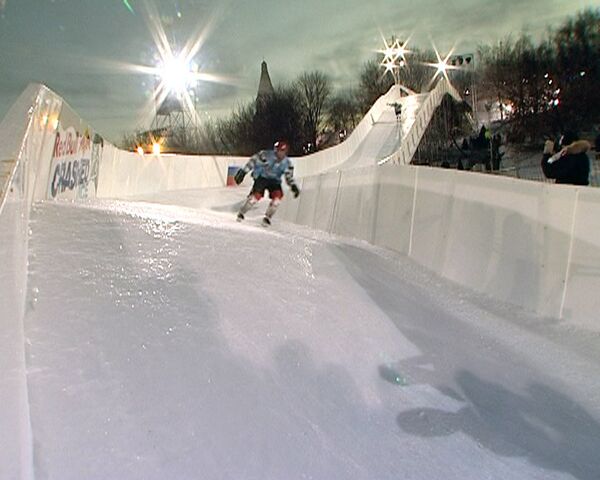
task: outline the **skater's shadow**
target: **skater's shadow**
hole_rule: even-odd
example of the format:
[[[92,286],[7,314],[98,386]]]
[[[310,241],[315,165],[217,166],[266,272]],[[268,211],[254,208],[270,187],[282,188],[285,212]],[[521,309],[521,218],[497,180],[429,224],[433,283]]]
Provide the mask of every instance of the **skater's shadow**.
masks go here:
[[[401,429],[407,433],[427,437],[447,436],[459,432],[467,435],[483,447],[499,455],[527,457],[532,463],[546,469],[565,472],[580,480],[598,480],[600,473],[600,424],[580,406],[565,396],[544,385],[532,384],[525,395],[514,393],[499,385],[484,380],[467,371],[462,371],[457,374],[456,380],[468,404],[455,413],[431,408],[411,409],[398,415],[397,422]]]
[[[379,376],[388,383],[404,386],[418,385],[434,388],[448,399],[445,403],[458,404],[457,412],[431,408],[419,408],[401,412],[395,420],[404,432],[424,437],[438,437],[461,433],[497,455],[528,458],[531,463],[545,469],[568,473],[580,480],[599,480],[600,473],[600,423],[570,397],[545,384],[539,372],[527,362],[528,357],[511,348],[507,348],[469,322],[445,309],[435,298],[435,292],[429,295],[405,279],[412,277],[410,271],[399,275],[392,263],[352,246],[342,244],[335,249],[350,274],[407,339],[418,348],[419,354],[378,366]],[[445,284],[429,281],[430,290],[446,288]],[[514,371],[513,380],[506,375],[506,371]],[[413,275],[420,282],[424,281]]]
[[[218,212],[234,213],[239,211],[240,208],[244,202],[244,200],[234,202],[220,205],[216,205],[211,207],[211,210]]]

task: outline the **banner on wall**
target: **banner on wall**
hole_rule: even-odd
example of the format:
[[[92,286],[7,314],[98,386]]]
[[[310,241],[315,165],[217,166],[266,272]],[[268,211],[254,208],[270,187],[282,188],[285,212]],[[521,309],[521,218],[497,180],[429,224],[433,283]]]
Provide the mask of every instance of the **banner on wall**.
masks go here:
[[[78,116],[68,107],[64,106],[61,112],[53,148],[47,198],[52,199],[64,198],[72,200],[90,198],[95,198],[98,184],[99,165],[104,142],[102,137],[93,131],[89,125],[84,124]]]
[[[237,186],[234,177],[237,172],[241,167],[234,165],[229,165],[228,168],[226,185],[229,186]]]

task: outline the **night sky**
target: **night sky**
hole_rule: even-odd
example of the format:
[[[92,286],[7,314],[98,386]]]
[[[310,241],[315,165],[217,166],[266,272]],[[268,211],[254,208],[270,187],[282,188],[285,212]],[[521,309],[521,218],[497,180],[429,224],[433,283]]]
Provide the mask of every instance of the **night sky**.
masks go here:
[[[188,38],[212,25],[195,59],[202,71],[225,77],[227,84],[202,82],[199,100],[203,116],[222,116],[255,96],[258,85],[261,61],[266,59],[274,85],[294,79],[301,72],[316,69],[328,72],[338,89],[356,84],[361,65],[382,47],[381,35],[403,38],[412,35],[410,43],[424,49],[430,47],[432,39],[443,54],[455,44],[457,53],[472,53],[478,44],[495,42],[511,34],[516,37],[523,31],[539,38],[549,27],[558,25],[567,17],[586,7],[600,7],[600,0],[305,0],[153,0],[148,8],[142,0],[0,0],[0,119],[29,82],[38,80],[61,94],[76,111],[113,142],[119,142],[123,132],[149,126],[142,114],[153,85],[152,76],[131,72],[122,65],[155,65],[156,48],[144,12],[155,7],[172,45],[183,45]]]

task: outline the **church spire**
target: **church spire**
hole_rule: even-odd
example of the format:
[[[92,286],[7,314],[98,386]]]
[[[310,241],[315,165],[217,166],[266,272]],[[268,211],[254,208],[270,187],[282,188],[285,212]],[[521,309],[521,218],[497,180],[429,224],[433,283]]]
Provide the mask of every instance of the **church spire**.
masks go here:
[[[261,67],[261,73],[257,95],[257,99],[270,95],[274,93],[274,89],[269,75],[266,61],[263,60]]]

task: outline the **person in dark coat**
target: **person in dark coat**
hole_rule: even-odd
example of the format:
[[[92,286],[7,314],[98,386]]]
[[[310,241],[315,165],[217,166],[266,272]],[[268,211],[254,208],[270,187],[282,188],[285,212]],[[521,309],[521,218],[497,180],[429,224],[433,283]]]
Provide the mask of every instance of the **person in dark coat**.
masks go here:
[[[500,152],[500,147],[502,143],[502,138],[500,134],[494,134],[491,140],[491,149],[492,169],[496,171],[500,169],[501,162],[504,152]]]
[[[592,146],[586,140],[579,140],[577,134],[573,132],[566,132],[561,138],[559,145],[558,152],[555,153],[554,142],[547,140],[544,147],[544,151],[541,165],[545,176],[551,179],[555,179],[555,183],[560,184],[589,185],[590,164],[587,153]]]

